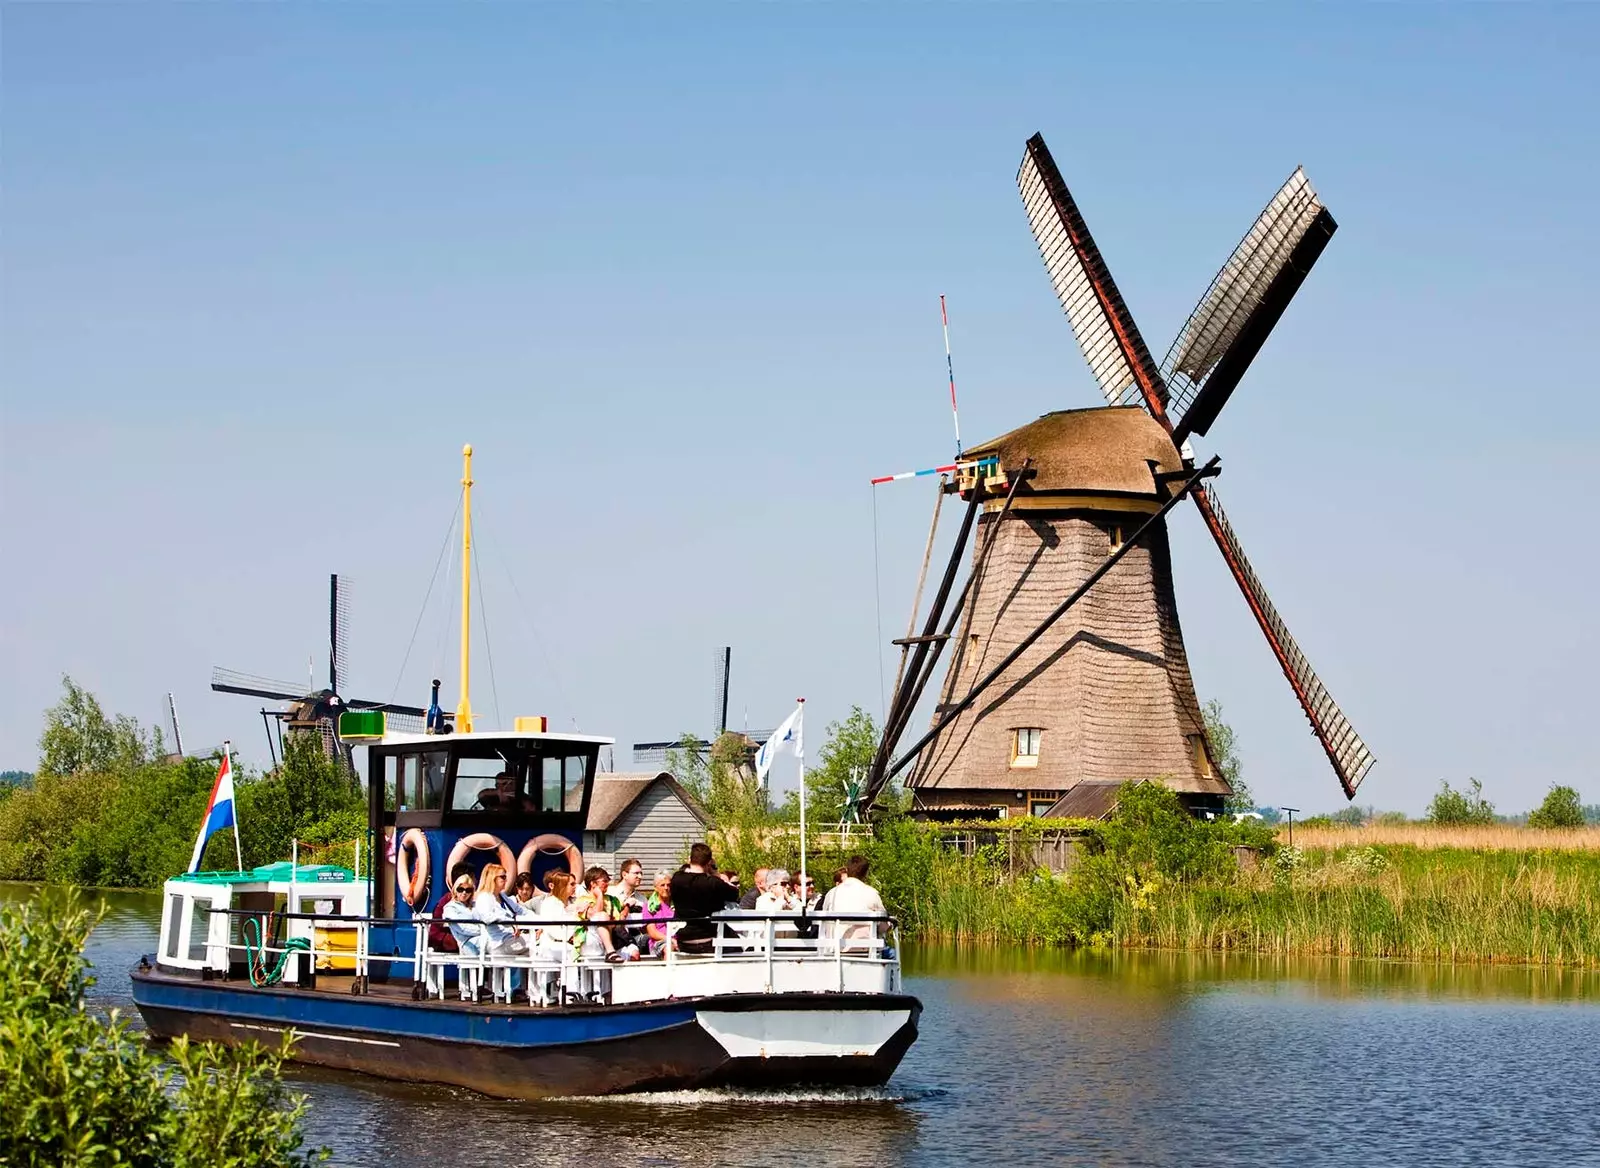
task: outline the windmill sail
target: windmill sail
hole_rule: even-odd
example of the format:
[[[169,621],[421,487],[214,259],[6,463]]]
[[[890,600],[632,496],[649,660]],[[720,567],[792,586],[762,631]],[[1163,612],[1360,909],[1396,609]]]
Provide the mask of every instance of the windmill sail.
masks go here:
[[[1312,725],[1349,798],[1353,798],[1357,788],[1376,760],[1321,682],[1268,597],[1212,490],[1195,490],[1194,499]]]
[[[1180,419],[1174,437],[1180,444],[1191,432],[1204,435],[1338,226],[1298,167],[1267,205],[1212,282],[1173,343],[1161,365],[1160,374],[1171,395],[1169,410]]]
[[[1028,140],[1017,180],[1030,225],[1053,285],[1092,372],[1109,404],[1117,405],[1145,404],[1152,414],[1164,420],[1167,391],[1151,355],[1041,135],[1036,134]]]

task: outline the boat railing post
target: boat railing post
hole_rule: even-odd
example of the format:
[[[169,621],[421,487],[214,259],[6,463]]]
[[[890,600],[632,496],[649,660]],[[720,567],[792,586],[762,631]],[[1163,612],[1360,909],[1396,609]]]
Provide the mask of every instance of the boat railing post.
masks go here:
[[[774,989],[774,954],[775,922],[773,917],[769,915],[766,921],[765,937],[766,953],[766,992],[771,993]]]
[[[843,958],[845,934],[848,930],[840,929],[836,923],[834,944],[837,981],[838,991],[842,993],[844,988]]]
[[[664,951],[665,967],[667,972],[665,989],[667,999],[675,997],[676,946],[675,942],[676,930],[674,922],[668,919],[665,929],[665,947]]]

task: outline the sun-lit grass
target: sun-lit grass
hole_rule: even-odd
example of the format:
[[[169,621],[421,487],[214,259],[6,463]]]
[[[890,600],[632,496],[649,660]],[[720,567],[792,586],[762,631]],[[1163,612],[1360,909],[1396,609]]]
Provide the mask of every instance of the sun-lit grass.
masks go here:
[[[1421,822],[1393,824],[1373,823],[1358,827],[1332,826],[1294,827],[1294,846],[1304,849],[1337,849],[1378,845],[1409,845],[1424,849],[1457,848],[1478,851],[1498,850],[1517,851],[1559,850],[1576,851],[1600,851],[1600,826],[1566,829],[1540,829],[1504,824],[1476,826],[1440,826]],[[1279,828],[1278,842],[1288,844],[1288,828]]]

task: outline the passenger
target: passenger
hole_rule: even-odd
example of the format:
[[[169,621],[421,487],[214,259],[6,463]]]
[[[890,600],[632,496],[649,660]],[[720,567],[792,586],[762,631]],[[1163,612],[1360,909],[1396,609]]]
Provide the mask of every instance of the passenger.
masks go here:
[[[831,911],[838,913],[886,915],[886,910],[879,894],[866,880],[870,869],[869,861],[859,854],[850,857],[845,867],[846,874],[830,895]],[[840,936],[841,949],[866,949],[868,940],[879,936],[879,926],[872,923],[858,922],[845,925]]]
[[[753,883],[754,887],[743,894],[738,903],[739,909],[754,910],[759,897],[766,892],[769,869],[763,868],[757,868],[753,874]]]
[[[473,907],[474,915],[487,926],[487,952],[498,955],[520,955],[528,953],[527,941],[508,922],[516,921],[517,915],[505,893],[507,878],[506,870],[497,863],[489,863],[482,871]]]
[[[633,944],[641,954],[648,951],[648,939],[643,925],[638,923],[642,918],[646,908],[645,897],[640,891],[642,879],[642,864],[635,858],[629,858],[622,862],[618,885],[612,895],[620,904],[622,915],[631,923],[613,927],[613,939],[619,947]]]
[[[464,957],[475,957],[480,953],[482,929],[474,912],[472,903],[476,885],[471,873],[462,870],[452,885],[452,898],[442,907],[441,915],[449,924],[449,929],[457,945],[458,952]]]
[[[663,868],[655,873],[652,892],[646,897],[646,907],[642,917],[647,923],[645,927],[651,956],[663,956],[672,942],[669,933],[669,927],[665,922],[673,919],[674,913],[671,892],[672,870]]]
[[[627,914],[620,901],[609,893],[610,876],[604,868],[593,867],[585,872],[585,889],[574,904],[577,916],[583,920],[593,922],[611,922],[623,919]],[[578,928],[574,941],[584,959],[601,957],[611,964],[638,958],[639,948],[630,944],[618,946],[611,926],[597,924]]]
[[[537,889],[531,872],[519,872],[514,883],[514,894],[510,906],[519,921],[537,919],[539,906],[546,895]]]
[[[684,953],[705,954],[712,952],[716,926],[708,918],[738,900],[737,888],[717,876],[712,851],[705,842],[697,842],[690,849],[689,862],[671,878],[671,900],[676,918],[688,922],[677,934],[678,949]]]
[[[767,874],[766,891],[756,900],[755,909],[758,913],[767,914],[785,913],[798,911],[799,905],[792,895],[791,886],[791,878],[786,869],[773,869]]]
[[[545,875],[545,883],[549,893],[540,901],[537,913],[542,920],[568,921],[574,915],[570,904],[576,881],[570,873],[560,870],[552,870]],[[541,960],[566,965],[572,951],[572,926],[563,924],[546,924],[537,933],[538,954]],[[557,974],[545,972],[540,974],[540,1003],[547,1006],[550,1002]]]
[[[801,898],[806,911],[817,911],[818,898],[814,879],[808,875],[804,878]]]
[[[471,870],[466,864],[458,864],[450,874],[451,881],[430,913],[431,919],[427,934],[428,948],[435,951],[455,953],[459,951],[457,942],[445,919],[445,909],[454,900],[453,884],[464,875],[471,877]]]
[[[847,876],[847,867],[838,867],[833,874],[833,883],[828,892],[824,895],[817,911],[825,912],[836,911],[833,907],[834,893]]]

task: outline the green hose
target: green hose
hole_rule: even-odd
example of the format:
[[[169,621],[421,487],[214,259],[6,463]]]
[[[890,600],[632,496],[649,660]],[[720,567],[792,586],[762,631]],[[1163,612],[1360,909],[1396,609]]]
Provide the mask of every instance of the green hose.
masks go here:
[[[255,917],[247,917],[240,930],[247,956],[247,968],[252,986],[258,987],[275,985],[281,981],[286,964],[293,953],[310,951],[310,944],[305,938],[290,938],[284,944],[284,950],[279,956],[276,964],[269,972],[265,968],[267,946],[262,939],[261,921]],[[253,928],[256,943],[252,947],[251,934]]]

